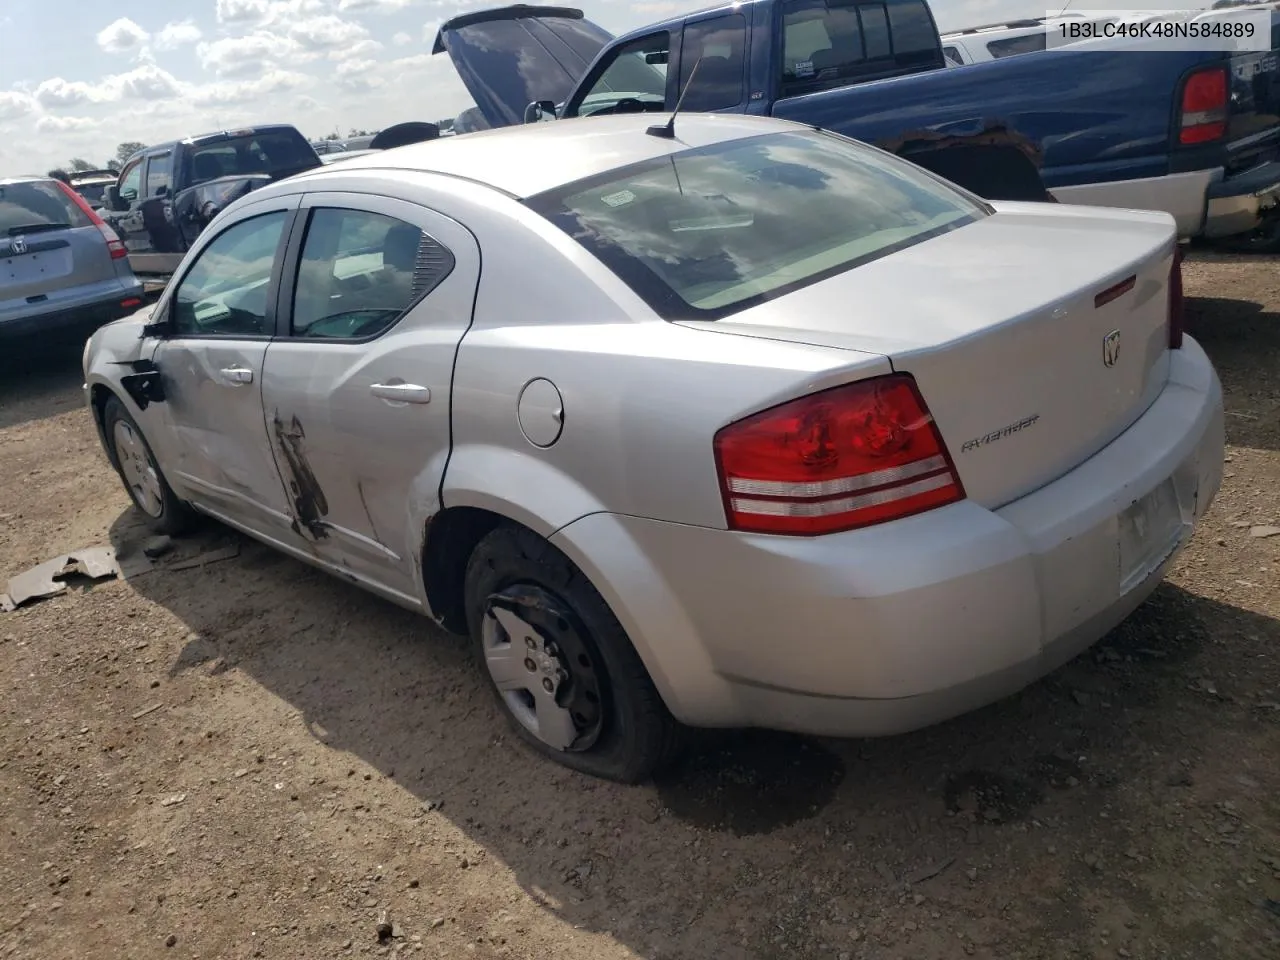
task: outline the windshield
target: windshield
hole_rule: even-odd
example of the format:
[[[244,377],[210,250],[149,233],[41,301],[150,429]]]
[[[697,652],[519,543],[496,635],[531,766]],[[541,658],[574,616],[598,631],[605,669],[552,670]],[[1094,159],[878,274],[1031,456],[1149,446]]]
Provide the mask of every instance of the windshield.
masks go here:
[[[717,319],[962,226],[988,214],[988,208],[912,164],[846,139],[821,132],[800,131],[773,134],[725,142],[640,163],[531,198],[527,203],[596,255],[666,319]]]
[[[310,144],[297,132],[276,130],[229,139],[192,147],[188,159],[188,184],[195,185],[228,176],[242,176],[254,174],[266,174],[279,178],[317,165],[317,157]]]
[[[12,236],[64,228],[89,226],[91,221],[52,179],[4,184],[0,182],[0,236]]]

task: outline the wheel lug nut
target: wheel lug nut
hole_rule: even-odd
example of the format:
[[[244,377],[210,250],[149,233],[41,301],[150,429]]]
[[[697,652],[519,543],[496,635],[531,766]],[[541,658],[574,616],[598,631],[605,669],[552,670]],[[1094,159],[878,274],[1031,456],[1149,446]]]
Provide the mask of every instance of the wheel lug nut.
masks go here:
[[[535,672],[537,668],[536,662],[530,658],[525,658],[524,664],[527,670],[531,672]]]
[[[545,690],[549,693],[553,691],[554,685],[550,678],[544,678],[542,684]]]

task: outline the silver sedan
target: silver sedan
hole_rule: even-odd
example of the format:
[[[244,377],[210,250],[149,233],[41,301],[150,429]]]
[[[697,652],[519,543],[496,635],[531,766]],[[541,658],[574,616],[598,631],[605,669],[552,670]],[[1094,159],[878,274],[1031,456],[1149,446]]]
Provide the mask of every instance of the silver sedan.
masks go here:
[[[685,727],[758,726],[840,736],[886,735],[931,724],[1013,693],[1088,647],[1148,598],[1216,494],[1223,465],[1222,389],[1207,355],[1182,330],[1181,266],[1172,218],[1158,213],[983,201],[891,155],[815,129],[752,116],[680,115],[669,138],[646,116],[619,115],[454,137],[350,159],[257,190],[222,213],[206,230],[152,311],[98,330],[85,349],[86,398],[109,458],[152,527],[173,533],[202,513],[470,636],[503,708],[528,743],[575,769],[626,782],[645,778],[674,753]]]

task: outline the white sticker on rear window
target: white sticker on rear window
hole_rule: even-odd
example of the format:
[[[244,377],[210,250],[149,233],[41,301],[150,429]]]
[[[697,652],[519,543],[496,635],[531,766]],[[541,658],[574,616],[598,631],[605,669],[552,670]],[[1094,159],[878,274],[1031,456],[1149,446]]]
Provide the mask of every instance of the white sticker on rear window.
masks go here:
[[[806,77],[811,76],[815,73],[813,61],[797,61],[795,68],[795,75],[798,77]]]
[[[607,195],[601,197],[602,201],[611,207],[616,207],[624,205],[637,199],[632,191],[626,189]]]

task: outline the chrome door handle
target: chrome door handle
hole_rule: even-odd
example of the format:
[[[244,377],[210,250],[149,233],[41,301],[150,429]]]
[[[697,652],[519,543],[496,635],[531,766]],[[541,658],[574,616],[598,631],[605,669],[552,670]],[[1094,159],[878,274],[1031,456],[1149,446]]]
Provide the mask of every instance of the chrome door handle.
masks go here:
[[[395,383],[383,384],[379,383],[371,386],[370,391],[372,395],[381,399],[393,402],[425,404],[431,401],[431,392],[429,387],[406,383]]]
[[[253,374],[252,370],[241,367],[221,368],[220,374],[224,381],[231,384],[236,385],[248,384],[253,382]]]

